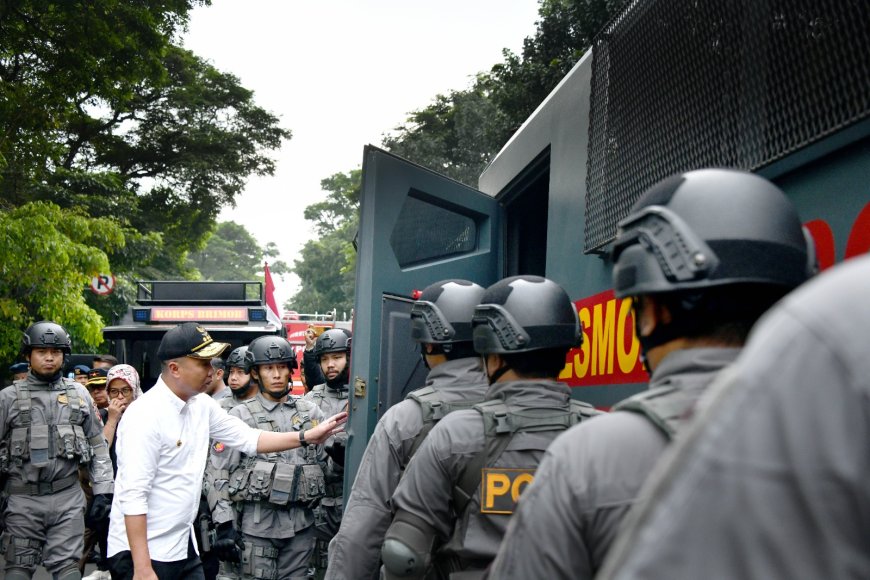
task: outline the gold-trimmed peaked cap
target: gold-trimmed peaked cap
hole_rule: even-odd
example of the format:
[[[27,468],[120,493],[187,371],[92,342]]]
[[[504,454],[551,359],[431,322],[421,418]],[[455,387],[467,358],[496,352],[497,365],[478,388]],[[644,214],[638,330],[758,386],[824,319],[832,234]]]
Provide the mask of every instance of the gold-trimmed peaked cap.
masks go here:
[[[158,348],[157,355],[162,362],[182,357],[187,357],[203,359],[210,359],[218,356],[230,347],[229,343],[215,342],[201,324],[194,322],[187,322],[170,329],[164,336]]]
[[[107,384],[107,378],[108,370],[104,368],[95,368],[88,370],[87,375],[88,379],[86,385],[88,388],[101,387],[105,387]]]

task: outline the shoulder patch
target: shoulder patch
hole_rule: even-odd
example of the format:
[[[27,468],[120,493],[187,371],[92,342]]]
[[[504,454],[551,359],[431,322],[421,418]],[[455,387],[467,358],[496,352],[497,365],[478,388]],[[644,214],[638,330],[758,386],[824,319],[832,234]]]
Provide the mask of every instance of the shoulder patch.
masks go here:
[[[212,446],[213,451],[218,454],[222,453],[225,449],[226,448],[224,444],[222,442],[216,441]]]

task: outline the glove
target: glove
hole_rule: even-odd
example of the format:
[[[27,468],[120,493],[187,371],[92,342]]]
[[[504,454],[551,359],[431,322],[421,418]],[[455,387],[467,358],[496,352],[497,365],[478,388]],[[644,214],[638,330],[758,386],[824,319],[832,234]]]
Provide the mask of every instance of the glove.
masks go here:
[[[85,518],[85,523],[87,528],[96,529],[108,522],[113,498],[112,494],[95,494]]]
[[[240,534],[234,527],[232,522],[225,522],[217,525],[215,540],[212,549],[220,561],[240,563],[241,559],[241,554],[244,547],[242,539]]]
[[[339,466],[344,467],[345,457],[345,442],[337,439],[334,440],[332,445],[326,447],[325,450],[328,456]]]

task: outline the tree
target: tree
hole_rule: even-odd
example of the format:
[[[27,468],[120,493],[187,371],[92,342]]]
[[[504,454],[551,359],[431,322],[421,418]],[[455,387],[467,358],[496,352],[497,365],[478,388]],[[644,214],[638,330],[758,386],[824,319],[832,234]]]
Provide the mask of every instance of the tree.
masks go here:
[[[508,50],[503,51],[504,61],[493,66],[487,75],[479,77],[488,90],[495,105],[503,114],[506,121],[502,144],[510,137],[580,59],[592,45],[594,38],[625,4],[625,0],[541,0],[535,34],[525,39],[521,55],[517,55]]]
[[[64,164],[71,151],[86,151],[84,140],[80,144],[70,137],[76,133],[101,132],[99,124],[84,126],[87,116],[84,111],[122,102],[130,98],[133,86],[162,82],[164,74],[163,55],[173,33],[185,23],[193,5],[208,3],[195,0],[157,0],[145,3],[132,3],[119,0],[93,0],[86,2],[7,0],[0,7],[0,144],[0,161],[5,165],[0,190],[3,198],[18,206],[28,200],[16,198],[29,182]]]
[[[93,276],[110,270],[106,252],[124,247],[124,237],[120,228],[114,221],[103,218],[92,219],[79,210],[65,210],[51,203],[33,202],[8,211],[0,210],[0,295],[0,360],[13,360],[20,347],[21,333],[30,323],[42,319],[54,320],[65,327],[73,338],[75,348],[87,350],[96,348],[102,341],[103,318],[87,305],[83,291]]]
[[[357,169],[347,173],[337,173],[321,181],[321,188],[328,193],[325,201],[307,206],[304,213],[306,219],[314,222],[317,238],[307,242],[300,253],[301,259],[295,260],[293,270],[301,280],[301,289],[284,305],[285,309],[301,312],[325,312],[335,309],[339,312],[351,312],[354,302],[355,271],[356,255],[352,245],[359,223],[359,205],[361,186],[361,170]]]
[[[383,146],[391,152],[476,188],[479,175],[506,142],[591,46],[594,37],[624,4],[624,0],[542,0],[535,35],[526,38],[520,56],[508,50],[503,51],[503,62],[495,65],[487,73],[478,73],[470,88],[436,96],[431,104],[410,114],[405,123],[383,138]]]
[[[262,249],[251,233],[242,225],[231,221],[219,223],[208,239],[203,249],[190,254],[189,258],[193,267],[197,269],[204,280],[235,280],[244,281],[257,279],[263,267],[264,259],[270,258],[270,272],[280,276],[289,270],[285,262],[276,259],[280,253],[275,242],[270,242]]]
[[[194,265],[206,280],[251,280],[262,266],[263,251],[245,227],[231,221],[219,223],[202,250],[191,254],[190,258]]]
[[[483,78],[479,77],[471,89],[463,91],[452,91],[447,95],[437,95],[432,104],[411,114],[404,125],[397,127],[392,135],[385,136],[382,145],[393,153],[476,188],[479,176],[503,142],[505,121],[501,112],[490,97]]]
[[[108,319],[123,313],[134,289],[132,280],[197,276],[186,255],[203,247],[221,208],[232,204],[250,174],[272,174],[275,164],[267,154],[291,136],[272,114],[255,105],[252,92],[242,87],[236,77],[223,73],[190,52],[172,44],[176,33],[185,26],[191,9],[210,0],[157,0],[131,3],[120,0],[91,0],[85,2],[10,0],[0,5],[0,210],[9,210],[41,199],[67,209],[116,222],[126,241],[123,252],[116,248],[105,248],[120,288],[108,299],[88,296],[85,301]]]

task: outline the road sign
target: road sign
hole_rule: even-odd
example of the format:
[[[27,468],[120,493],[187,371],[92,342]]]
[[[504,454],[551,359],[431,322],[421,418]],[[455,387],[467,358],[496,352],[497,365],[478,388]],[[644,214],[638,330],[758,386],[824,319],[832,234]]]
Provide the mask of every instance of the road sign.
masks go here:
[[[90,287],[91,291],[98,295],[103,296],[110,294],[114,291],[115,285],[115,277],[111,274],[101,274],[91,279]]]

